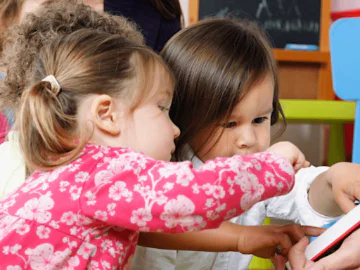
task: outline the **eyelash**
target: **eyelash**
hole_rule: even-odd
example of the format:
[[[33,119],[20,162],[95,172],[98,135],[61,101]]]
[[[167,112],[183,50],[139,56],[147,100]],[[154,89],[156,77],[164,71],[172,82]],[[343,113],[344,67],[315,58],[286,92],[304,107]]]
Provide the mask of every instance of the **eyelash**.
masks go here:
[[[257,124],[261,124],[267,120],[269,118],[267,117],[257,117],[259,118],[255,118],[252,122],[252,123]],[[233,121],[234,122],[231,122],[220,125],[224,128],[228,129],[233,128],[237,126],[237,123]],[[260,120],[260,122],[257,121]]]
[[[260,117],[256,118],[251,122],[257,124],[261,124],[262,123],[268,119],[268,117]],[[256,120],[262,120],[260,122],[256,122]]]
[[[158,107],[160,110],[164,112],[164,111],[168,111],[171,109],[164,106],[160,106],[160,104]]]

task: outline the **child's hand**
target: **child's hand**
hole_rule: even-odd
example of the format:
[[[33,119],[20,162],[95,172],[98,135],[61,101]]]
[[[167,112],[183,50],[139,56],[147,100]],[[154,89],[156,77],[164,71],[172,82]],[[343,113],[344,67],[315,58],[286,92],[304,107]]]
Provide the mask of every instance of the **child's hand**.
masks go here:
[[[331,185],[333,193],[334,199],[341,209],[343,211],[346,213],[355,207],[354,201],[357,199],[360,199],[360,165],[351,163],[342,162],[334,165],[327,171],[327,182]]]
[[[320,228],[293,224],[282,226],[278,225],[248,226],[244,227],[244,231],[238,236],[238,245],[237,247],[238,251],[244,254],[252,254],[262,258],[269,258],[274,259],[276,254],[280,254],[283,255],[273,260],[275,266],[284,265],[287,260],[286,258],[291,247],[305,236],[318,236],[326,229]]]
[[[289,142],[280,142],[273,145],[266,150],[266,152],[272,152],[277,153],[281,155],[285,158],[289,160],[291,164],[292,164],[295,171],[296,172],[302,168],[308,167],[310,164],[306,159],[303,153],[293,144]]]
[[[323,258],[316,262],[311,261],[306,259],[304,252],[306,247],[309,242],[308,239],[305,238],[300,241],[294,246],[291,249],[288,256],[290,262],[291,268],[295,270],[299,269],[306,270],[312,270],[335,269],[339,270],[352,269],[360,269],[360,247],[359,243],[360,239],[360,230],[357,230],[344,240],[340,248],[332,254]]]

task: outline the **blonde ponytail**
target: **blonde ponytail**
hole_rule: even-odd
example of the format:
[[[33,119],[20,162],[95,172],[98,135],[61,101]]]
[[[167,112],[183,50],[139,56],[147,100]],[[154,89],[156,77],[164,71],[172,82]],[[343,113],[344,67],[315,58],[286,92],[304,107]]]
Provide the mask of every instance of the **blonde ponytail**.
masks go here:
[[[23,94],[20,110],[19,120],[20,128],[20,146],[24,154],[24,158],[30,170],[37,169],[49,170],[67,163],[77,156],[79,149],[83,148],[83,143],[80,145],[74,140],[79,137],[71,131],[73,126],[77,124],[75,116],[68,115],[64,113],[63,108],[58,98],[59,90],[53,88],[55,87],[50,81],[40,81]]]

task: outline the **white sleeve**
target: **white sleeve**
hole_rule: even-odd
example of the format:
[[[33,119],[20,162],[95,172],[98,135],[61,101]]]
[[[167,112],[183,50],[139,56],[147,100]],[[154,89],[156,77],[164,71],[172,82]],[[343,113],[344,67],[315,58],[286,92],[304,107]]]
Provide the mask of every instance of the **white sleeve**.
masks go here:
[[[6,141],[0,145],[0,199],[2,199],[6,195],[13,191],[17,188],[24,183],[26,175],[26,169],[24,161],[18,145],[16,137],[13,136],[12,131],[8,135],[9,141]]]
[[[317,167],[311,166],[311,167],[300,170],[296,175],[295,185],[291,192],[286,195],[270,199],[266,201],[266,211],[268,217],[290,220],[303,225],[311,225],[320,227],[339,218],[340,217],[331,217],[325,216],[315,211],[311,206],[308,200],[308,191],[312,183],[318,175],[328,170],[328,167]]]

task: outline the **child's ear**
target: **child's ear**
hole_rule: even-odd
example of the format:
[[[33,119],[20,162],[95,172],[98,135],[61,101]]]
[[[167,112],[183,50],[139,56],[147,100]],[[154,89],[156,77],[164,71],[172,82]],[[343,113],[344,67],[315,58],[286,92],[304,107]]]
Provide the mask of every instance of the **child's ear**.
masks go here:
[[[97,128],[106,133],[110,135],[116,136],[120,134],[120,120],[119,113],[116,108],[115,100],[111,97],[107,95],[99,95],[93,100],[91,108],[91,114],[93,122]]]

